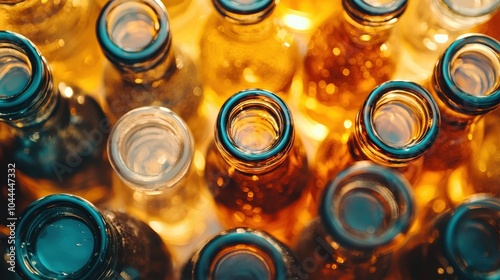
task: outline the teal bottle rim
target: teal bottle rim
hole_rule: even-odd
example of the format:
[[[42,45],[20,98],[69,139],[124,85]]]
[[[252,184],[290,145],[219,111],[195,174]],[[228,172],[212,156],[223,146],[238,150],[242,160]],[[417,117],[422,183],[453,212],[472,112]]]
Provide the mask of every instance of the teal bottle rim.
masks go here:
[[[233,157],[241,161],[254,163],[266,160],[288,150],[293,142],[294,132],[291,111],[283,100],[275,94],[269,91],[260,89],[248,89],[238,92],[227,99],[220,109],[216,122],[216,130],[215,135],[219,141],[223,149],[229,153]],[[283,122],[281,127],[282,131],[278,140],[269,150],[259,153],[247,153],[238,149],[231,140],[227,130],[234,110],[243,102],[249,100],[255,100],[261,102],[263,101],[271,105],[276,106],[276,111]]]
[[[20,114],[25,114],[47,96],[42,94],[44,93],[48,94],[43,88],[47,86],[44,82],[44,77],[50,74],[46,63],[40,52],[34,44],[29,39],[22,35],[11,31],[0,31],[0,43],[5,44],[10,44],[16,47],[27,56],[31,65],[31,79],[25,88],[19,93],[13,96],[6,98],[0,98],[0,115],[9,115],[13,113]]]
[[[408,4],[408,0],[395,0],[389,5],[374,6],[367,3],[366,0],[343,0],[342,3],[344,10],[352,17],[360,21],[366,21],[365,17],[373,17],[378,18],[377,22],[383,23],[399,17],[403,14],[406,9]]]
[[[369,139],[370,143],[372,143],[387,156],[398,159],[410,159],[422,156],[424,152],[430,148],[434,143],[438,136],[439,127],[441,118],[439,109],[435,100],[429,91],[415,82],[394,80],[392,81],[384,82],[378,86],[371,92],[366,100],[361,113],[357,115],[362,117],[362,121],[366,128],[366,133]],[[424,99],[427,105],[428,105],[431,121],[423,138],[416,144],[402,148],[393,147],[383,142],[376,134],[372,119],[376,104],[381,97],[387,93],[396,90],[402,90],[410,92]]]
[[[474,196],[454,209],[453,213],[449,219],[445,228],[443,247],[444,251],[444,255],[456,272],[457,272],[463,277],[467,279],[471,277],[470,273],[464,269],[459,263],[456,257],[454,242],[457,228],[470,211],[476,209],[488,209],[498,213],[500,213],[500,199],[487,195],[480,194]],[[491,280],[500,279],[500,267],[498,267],[494,273],[490,273],[481,277],[475,278],[473,279]]]
[[[486,113],[496,108],[500,105],[500,83],[498,83],[497,88],[491,93],[485,96],[475,96],[467,93],[455,84],[451,75],[450,67],[456,52],[470,44],[482,44],[495,52],[500,61],[500,42],[489,36],[480,34],[467,34],[456,39],[444,52],[441,58],[436,65],[434,77],[436,84],[440,86],[442,90],[436,90],[439,97],[449,106],[458,112],[466,114],[481,115]]]
[[[251,245],[257,247],[270,256],[271,260],[273,261],[275,272],[275,280],[283,280],[288,279],[287,270],[287,266],[284,261],[282,256],[282,252],[275,247],[279,242],[269,235],[263,232],[246,228],[235,228],[223,232],[218,235],[205,244],[198,254],[198,258],[193,270],[193,279],[201,280],[202,279],[207,279],[210,274],[210,267],[212,260],[216,257],[218,253],[226,248],[242,244],[247,245]],[[271,243],[269,240],[274,240],[276,244]]]
[[[110,0],[102,8],[97,20],[96,29],[97,38],[103,52],[110,61],[116,64],[130,67],[150,61],[167,54],[171,44],[171,35],[169,21],[166,9],[162,2],[155,0]],[[160,27],[156,36],[150,45],[139,51],[127,51],[116,45],[112,40],[109,35],[107,27],[107,15],[115,8],[123,3],[127,3],[128,2],[135,2],[147,5],[152,8],[158,18]]]
[[[87,279],[97,279],[102,273],[104,268],[111,262],[110,256],[111,241],[109,237],[109,226],[97,208],[85,199],[69,194],[52,194],[37,200],[30,204],[23,212],[19,218],[16,230],[15,244],[16,254],[16,271],[27,279],[54,279],[51,276],[43,277],[32,272],[42,272],[30,263],[28,248],[22,245],[24,241],[43,228],[43,220],[48,223],[65,212],[71,214],[71,210],[87,215],[82,221],[91,224],[89,227],[99,237],[95,239],[94,253],[92,256],[92,261],[78,271],[78,275],[73,274],[69,274],[65,276],[58,275],[58,279]],[[48,212],[43,213],[44,209]],[[57,211],[58,209],[63,212]]]
[[[390,168],[379,165],[369,161],[360,161],[343,170],[331,181],[325,186],[319,208],[319,215],[323,225],[327,233],[332,236],[334,241],[347,248],[361,250],[370,250],[391,243],[398,235],[407,231],[413,222],[414,214],[414,198],[410,183],[398,172]],[[372,178],[377,178],[387,183],[387,186],[392,188],[392,193],[397,193],[401,203],[405,205],[405,212],[401,213],[398,219],[390,225],[391,227],[381,235],[367,239],[360,239],[345,229],[341,221],[335,215],[334,198],[337,194],[337,190],[341,187],[342,182],[356,177],[357,176],[369,176]]]
[[[218,11],[223,13],[228,12],[243,15],[253,14],[261,12],[265,10],[277,0],[254,0],[254,3],[246,3],[243,5],[237,3],[233,0],[212,0],[215,7]],[[249,1],[244,1],[247,2]]]

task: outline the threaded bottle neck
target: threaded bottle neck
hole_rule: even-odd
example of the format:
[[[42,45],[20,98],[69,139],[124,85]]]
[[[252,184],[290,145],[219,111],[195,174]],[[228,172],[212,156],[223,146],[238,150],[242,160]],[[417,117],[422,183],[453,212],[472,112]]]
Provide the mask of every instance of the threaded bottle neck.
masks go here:
[[[253,0],[249,1],[245,0],[211,0],[217,12],[226,20],[232,23],[244,25],[256,24],[262,21],[271,15],[275,8],[277,0]]]

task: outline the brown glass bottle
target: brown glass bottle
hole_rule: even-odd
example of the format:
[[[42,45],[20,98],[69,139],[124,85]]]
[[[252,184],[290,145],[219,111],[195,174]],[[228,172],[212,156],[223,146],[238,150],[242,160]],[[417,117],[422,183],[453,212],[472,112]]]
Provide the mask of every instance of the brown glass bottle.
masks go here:
[[[25,37],[15,33],[3,31],[0,34],[0,60],[4,70],[0,76],[0,93],[3,97],[0,101],[0,118],[13,128],[12,161],[16,170],[16,182],[23,191],[33,197],[38,198],[53,193],[66,192],[82,196],[93,202],[101,201],[109,196],[111,184],[111,168],[106,157],[106,142],[110,129],[109,124],[101,108],[93,98],[61,83],[57,84],[53,82],[51,72],[47,63],[35,46]]]
[[[395,70],[398,57],[398,50],[396,38],[392,36],[395,23],[405,10],[407,4],[407,0],[379,1],[362,1],[342,0],[343,8],[325,20],[311,36],[304,62],[303,84],[304,90],[298,105],[301,112],[314,123],[318,123],[331,129],[343,124],[344,120],[354,120],[355,113],[375,86],[390,79]]]
[[[418,180],[422,170],[423,155],[433,144],[437,136],[440,119],[440,115],[435,101],[431,94],[421,86],[412,82],[404,81],[389,81],[378,86],[371,92],[366,101],[359,111],[351,132],[340,137],[335,133],[330,134],[319,146],[316,156],[313,169],[313,177],[311,189],[313,194],[313,198],[317,200],[325,184],[332,179],[343,169],[357,161],[364,160],[369,160],[382,165],[398,169],[412,184]]]
[[[3,30],[12,31],[24,35],[34,43],[51,64],[52,71],[56,82],[62,81],[79,87],[93,95],[101,82],[103,57],[99,50],[94,30],[98,9],[95,1],[50,0],[46,1],[30,0],[1,0],[0,5],[1,25]]]
[[[213,105],[218,109],[224,101],[234,93],[249,88],[262,88],[284,96],[289,90],[299,58],[299,53],[291,33],[277,24],[275,10],[277,0],[250,1],[236,0],[214,0],[212,2],[216,11],[209,18],[204,28],[200,42],[200,62],[207,95]]]
[[[205,176],[206,182],[215,200],[223,224],[227,227],[246,226],[265,230],[276,236],[280,240],[284,241],[288,225],[295,219],[290,214],[297,203],[306,186],[309,173],[307,160],[304,146],[294,130],[291,113],[285,103],[273,93],[267,91],[255,89],[249,89],[235,94],[224,103],[217,118],[215,132],[215,138],[209,146],[207,152],[205,168]]]

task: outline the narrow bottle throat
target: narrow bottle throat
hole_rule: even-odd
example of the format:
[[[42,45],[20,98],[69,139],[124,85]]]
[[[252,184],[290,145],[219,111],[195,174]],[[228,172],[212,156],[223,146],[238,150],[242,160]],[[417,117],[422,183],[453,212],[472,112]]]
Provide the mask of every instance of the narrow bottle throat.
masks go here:
[[[352,18],[347,12],[343,11],[339,11],[338,16],[340,17],[340,21],[337,23],[339,26],[339,31],[346,42],[355,43],[353,44],[364,46],[370,46],[387,42],[391,38],[393,31],[394,23],[381,24],[377,25],[371,25],[367,22],[359,22]]]

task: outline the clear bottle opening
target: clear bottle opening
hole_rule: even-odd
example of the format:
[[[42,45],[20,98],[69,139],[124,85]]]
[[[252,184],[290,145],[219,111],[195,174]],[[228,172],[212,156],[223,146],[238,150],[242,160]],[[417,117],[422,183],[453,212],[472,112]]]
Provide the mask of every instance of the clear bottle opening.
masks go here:
[[[212,279],[229,280],[234,279],[257,280],[275,279],[275,275],[273,263],[267,254],[258,248],[242,244],[226,248],[223,251],[219,252],[212,262]]]
[[[31,64],[29,59],[23,51],[18,50],[16,46],[8,44],[0,44],[0,98],[4,99],[13,98],[24,91],[31,81],[32,73]]]

